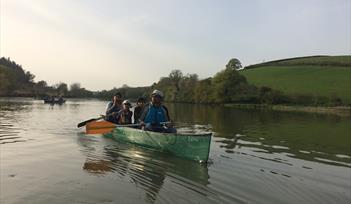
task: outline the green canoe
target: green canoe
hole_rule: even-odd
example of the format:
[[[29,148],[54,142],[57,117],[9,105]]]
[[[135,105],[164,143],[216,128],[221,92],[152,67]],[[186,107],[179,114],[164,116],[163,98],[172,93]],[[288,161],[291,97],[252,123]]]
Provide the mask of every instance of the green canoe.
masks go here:
[[[207,162],[209,155],[210,146],[212,133],[200,134],[189,134],[167,133],[161,133],[148,131],[127,127],[116,127],[111,133],[105,134],[107,137],[111,137],[118,141],[127,142],[150,148],[161,151],[168,152],[179,157],[197,161],[202,162]]]

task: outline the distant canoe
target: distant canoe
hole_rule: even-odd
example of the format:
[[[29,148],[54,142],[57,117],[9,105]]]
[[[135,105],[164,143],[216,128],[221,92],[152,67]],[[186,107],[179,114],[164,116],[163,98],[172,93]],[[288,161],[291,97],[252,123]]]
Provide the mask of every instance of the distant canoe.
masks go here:
[[[51,104],[62,104],[66,102],[66,100],[62,99],[63,100],[54,99],[56,100],[44,99],[44,103]]]

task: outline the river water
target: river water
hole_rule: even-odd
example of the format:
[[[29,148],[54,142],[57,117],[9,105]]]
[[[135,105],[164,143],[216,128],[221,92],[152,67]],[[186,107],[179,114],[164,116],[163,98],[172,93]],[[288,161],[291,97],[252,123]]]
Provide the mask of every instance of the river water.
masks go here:
[[[351,118],[315,114],[244,110],[214,106],[179,104],[167,104],[179,132],[213,132],[209,163],[201,164],[183,159],[167,154],[112,140],[101,135],[85,135],[83,129],[76,128],[77,123],[102,114],[107,102],[95,100],[68,100],[65,104],[52,106],[37,100],[20,98],[0,98],[0,203],[156,203],[325,203],[351,203]]]

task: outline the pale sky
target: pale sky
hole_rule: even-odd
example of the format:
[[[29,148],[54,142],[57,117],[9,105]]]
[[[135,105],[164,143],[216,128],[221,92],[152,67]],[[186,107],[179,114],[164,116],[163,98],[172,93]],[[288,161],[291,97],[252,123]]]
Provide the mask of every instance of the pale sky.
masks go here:
[[[110,0],[0,0],[0,55],[10,58],[23,66],[25,70],[34,73],[36,81],[45,80],[50,86],[61,81],[67,83],[80,82],[82,86],[90,90],[109,89],[127,84],[131,86],[146,86],[158,81],[160,77],[166,76],[174,69],[179,69],[186,73],[197,73],[200,78],[210,77],[222,69],[231,58],[237,58],[245,65],[253,64],[276,59],[310,55],[351,55],[351,0],[194,0],[128,0],[124,1]]]

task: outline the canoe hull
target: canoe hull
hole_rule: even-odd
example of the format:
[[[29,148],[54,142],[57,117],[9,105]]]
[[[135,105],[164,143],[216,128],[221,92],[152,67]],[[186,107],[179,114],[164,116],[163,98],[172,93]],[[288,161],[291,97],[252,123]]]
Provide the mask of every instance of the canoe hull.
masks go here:
[[[118,141],[127,142],[150,148],[161,151],[168,152],[179,157],[202,162],[207,162],[209,155],[211,141],[211,137],[212,133],[200,134],[184,134],[164,133],[160,133],[142,130],[133,128],[125,127],[117,127],[110,133],[105,136],[110,137]]]

